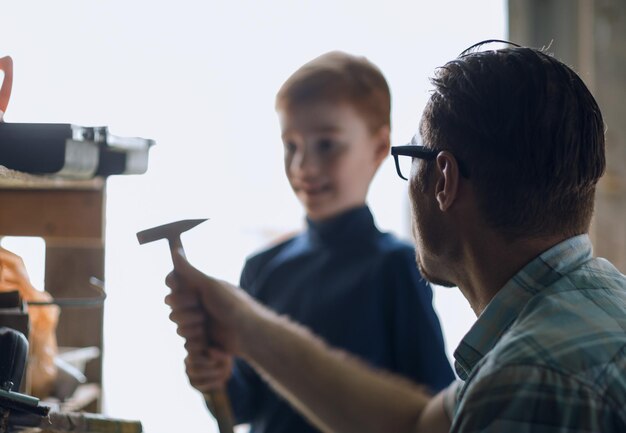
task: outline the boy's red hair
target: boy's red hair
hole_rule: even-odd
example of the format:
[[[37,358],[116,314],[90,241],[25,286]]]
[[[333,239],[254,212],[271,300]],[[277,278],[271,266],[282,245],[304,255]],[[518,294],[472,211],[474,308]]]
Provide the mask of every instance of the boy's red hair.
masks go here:
[[[347,103],[354,107],[367,123],[370,131],[374,132],[385,126],[390,126],[390,92],[387,82],[382,73],[375,65],[365,58],[338,51],[333,51],[322,55],[308,62],[298,69],[284,82],[276,96],[276,111],[289,110],[302,105],[318,102]]]

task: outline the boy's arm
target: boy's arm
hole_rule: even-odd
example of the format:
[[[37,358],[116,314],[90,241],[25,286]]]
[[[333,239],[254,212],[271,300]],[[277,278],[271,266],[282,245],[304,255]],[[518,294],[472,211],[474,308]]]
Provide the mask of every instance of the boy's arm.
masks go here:
[[[345,432],[389,432],[402,433],[447,431],[447,420],[439,396],[433,399],[425,392],[407,380],[388,374],[375,371],[341,351],[332,350],[302,327],[276,315],[256,302],[238,288],[207,276],[190,266],[182,256],[175,255],[177,273],[168,275],[167,284],[175,290],[166,300],[173,310],[170,317],[176,322],[194,302],[195,294],[199,294],[209,323],[211,323],[210,338],[226,352],[241,356],[263,374],[272,385],[309,419],[324,431]],[[183,336],[191,330],[179,324],[178,332]]]

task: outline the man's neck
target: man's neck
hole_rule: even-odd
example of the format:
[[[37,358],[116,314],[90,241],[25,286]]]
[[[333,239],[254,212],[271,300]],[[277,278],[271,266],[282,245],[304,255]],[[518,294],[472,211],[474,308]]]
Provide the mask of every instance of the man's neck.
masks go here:
[[[531,238],[508,241],[495,232],[489,231],[464,244],[459,268],[463,270],[460,275],[459,282],[459,288],[468,300],[476,315],[479,316],[492,299],[509,280],[527,264],[543,252],[566,239],[566,236],[555,236],[543,238]]]

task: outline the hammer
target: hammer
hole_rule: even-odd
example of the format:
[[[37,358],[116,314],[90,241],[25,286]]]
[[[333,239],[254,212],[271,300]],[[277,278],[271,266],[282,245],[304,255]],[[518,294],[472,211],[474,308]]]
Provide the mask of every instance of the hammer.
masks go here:
[[[172,257],[177,249],[185,256],[180,236],[184,232],[207,220],[205,219],[191,219],[178,221],[144,230],[137,233],[139,244],[143,244],[161,239],[168,239],[170,250]],[[217,421],[220,433],[233,433],[233,420],[231,408],[229,400],[225,390],[221,389],[212,391],[203,395]]]

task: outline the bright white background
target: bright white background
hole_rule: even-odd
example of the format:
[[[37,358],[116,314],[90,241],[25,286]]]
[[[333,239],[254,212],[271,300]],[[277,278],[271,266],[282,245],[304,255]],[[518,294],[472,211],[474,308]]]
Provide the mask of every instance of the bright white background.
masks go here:
[[[142,420],[146,432],[204,432],[216,430],[197,393],[188,384],[183,369],[184,352],[162,300],[168,291],[162,282],[171,265],[165,241],[139,247],[134,234],[141,229],[183,218],[211,217],[183,238],[188,257],[202,270],[235,282],[245,257],[277,234],[301,228],[302,213],[284,178],[278,126],[273,106],[275,91],[299,65],[326,51],[338,49],[368,57],[383,70],[391,86],[393,101],[393,144],[401,144],[413,135],[429,91],[428,75],[477,40],[505,37],[505,9],[504,0],[410,2],[395,0],[368,3],[361,0],[269,1],[84,1],[4,2],[0,11],[0,56],[12,54],[16,66],[13,94],[5,120],[12,122],[54,122],[109,126],[115,134],[149,137],[158,141],[152,151],[147,175],[111,177],[108,182],[106,280],[108,295],[105,319],[104,380],[106,414]],[[396,175],[390,158],[382,167],[372,186],[369,201],[380,227],[408,239],[408,209],[405,184]],[[435,304],[443,325],[449,354],[475,319],[467,303],[455,289],[437,288]],[[42,257],[26,261],[37,282]],[[4,244],[27,256],[32,247],[16,242]]]

